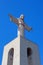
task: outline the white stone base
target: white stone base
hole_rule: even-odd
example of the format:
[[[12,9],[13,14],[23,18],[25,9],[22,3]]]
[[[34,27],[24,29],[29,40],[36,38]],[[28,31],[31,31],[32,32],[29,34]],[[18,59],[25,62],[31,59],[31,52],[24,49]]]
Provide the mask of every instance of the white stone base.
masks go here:
[[[13,65],[29,65],[31,64],[28,64],[27,53],[27,48],[31,48],[32,50],[32,64],[30,65],[41,65],[40,64],[39,51],[37,45],[30,41],[25,39],[22,37],[18,36],[18,37],[6,45],[4,47],[4,51],[3,56],[2,65],[7,65],[8,61],[8,53],[11,48],[14,48],[14,54],[13,61]],[[10,63],[10,65],[11,65],[11,64]]]

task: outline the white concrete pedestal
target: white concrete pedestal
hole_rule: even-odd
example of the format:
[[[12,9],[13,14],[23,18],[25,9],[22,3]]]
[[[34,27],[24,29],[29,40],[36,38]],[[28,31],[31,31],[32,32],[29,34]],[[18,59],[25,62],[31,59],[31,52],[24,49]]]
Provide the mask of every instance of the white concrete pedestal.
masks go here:
[[[2,65],[40,65],[39,51],[37,45],[32,42],[30,40],[28,40],[20,36],[19,36],[15,39],[6,45],[4,46],[3,59],[2,59]],[[31,48],[32,51],[32,54],[30,60],[28,60],[28,58],[27,58],[27,48]],[[12,51],[11,52],[10,55],[9,55],[9,52],[13,48],[14,50],[13,51],[14,52],[13,55],[12,55]],[[13,56],[13,59],[10,57],[10,55],[12,55]],[[9,56],[10,58],[7,57]],[[32,59],[31,59],[32,58]],[[9,61],[8,61],[9,60]],[[13,61],[12,61],[13,60]]]

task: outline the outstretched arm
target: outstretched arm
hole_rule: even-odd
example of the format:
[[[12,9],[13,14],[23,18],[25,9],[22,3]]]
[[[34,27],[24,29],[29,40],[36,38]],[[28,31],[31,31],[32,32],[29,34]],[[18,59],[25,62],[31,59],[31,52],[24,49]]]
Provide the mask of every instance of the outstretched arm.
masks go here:
[[[33,29],[32,28],[28,26],[25,24],[24,23],[24,28],[29,31]]]
[[[18,19],[14,17],[10,14],[7,15],[11,18],[9,19],[14,22],[18,25],[19,25]]]

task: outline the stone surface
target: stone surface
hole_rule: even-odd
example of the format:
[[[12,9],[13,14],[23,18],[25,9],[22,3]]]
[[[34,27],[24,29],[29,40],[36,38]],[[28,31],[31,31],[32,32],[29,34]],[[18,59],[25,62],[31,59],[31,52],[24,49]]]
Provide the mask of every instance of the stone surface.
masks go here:
[[[40,58],[39,58],[39,49],[38,49],[38,46],[31,41],[24,38],[23,37],[19,36],[15,39],[6,45],[4,46],[4,52],[3,52],[3,60],[2,60],[2,65],[40,65]],[[8,64],[9,62],[8,62],[8,53],[10,49],[13,48],[14,49],[13,62],[12,64],[11,63],[10,64]],[[31,48],[32,49],[32,54],[30,58],[30,61],[29,58],[27,58],[27,48]],[[31,59],[32,58],[32,59]],[[28,60],[29,60],[29,61]]]

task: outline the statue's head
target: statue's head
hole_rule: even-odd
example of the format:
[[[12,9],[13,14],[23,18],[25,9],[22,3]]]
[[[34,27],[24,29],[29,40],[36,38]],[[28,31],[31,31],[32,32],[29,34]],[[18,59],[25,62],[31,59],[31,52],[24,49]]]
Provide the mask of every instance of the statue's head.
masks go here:
[[[22,14],[21,13],[20,17],[23,21],[24,18],[24,15]]]

